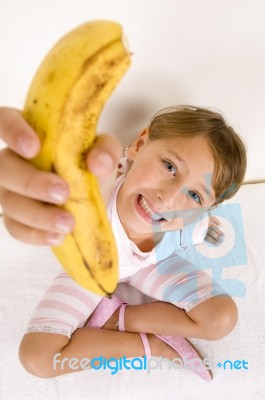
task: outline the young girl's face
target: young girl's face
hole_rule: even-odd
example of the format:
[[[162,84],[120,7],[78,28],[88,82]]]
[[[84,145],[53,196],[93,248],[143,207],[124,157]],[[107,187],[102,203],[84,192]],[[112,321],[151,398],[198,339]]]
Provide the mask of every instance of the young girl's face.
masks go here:
[[[210,149],[205,139],[201,136],[188,139],[162,139],[151,141],[145,129],[130,147],[128,151],[128,159],[134,161],[118,194],[117,203],[118,213],[122,224],[129,238],[139,240],[151,237],[159,232],[181,229],[195,220],[213,204],[215,199],[212,184],[212,176],[214,169],[214,160]]]

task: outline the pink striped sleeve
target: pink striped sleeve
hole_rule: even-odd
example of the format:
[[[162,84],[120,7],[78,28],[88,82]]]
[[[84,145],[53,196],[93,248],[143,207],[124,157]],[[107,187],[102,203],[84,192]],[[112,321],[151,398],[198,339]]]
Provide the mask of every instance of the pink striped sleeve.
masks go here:
[[[84,326],[87,320],[94,310],[102,298],[103,297],[87,290],[78,285],[63,269],[53,280],[50,286],[46,291],[34,310],[30,320],[26,329],[26,333],[37,332],[60,334],[70,337],[76,329]]]

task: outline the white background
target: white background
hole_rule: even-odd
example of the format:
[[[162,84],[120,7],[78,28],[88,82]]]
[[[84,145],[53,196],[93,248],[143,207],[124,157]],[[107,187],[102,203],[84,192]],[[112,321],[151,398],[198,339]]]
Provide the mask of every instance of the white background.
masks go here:
[[[0,105],[22,108],[24,99],[33,74],[44,56],[55,42],[68,31],[89,20],[96,19],[110,19],[121,23],[129,40],[130,50],[134,53],[132,66],[110,99],[101,116],[98,129],[116,133],[124,143],[129,142],[148,122],[153,113],[166,106],[181,103],[198,105],[221,110],[226,119],[243,138],[247,144],[249,161],[246,181],[265,180],[265,141],[264,137],[265,101],[265,1],[261,0],[107,0],[22,0],[0,0]]]

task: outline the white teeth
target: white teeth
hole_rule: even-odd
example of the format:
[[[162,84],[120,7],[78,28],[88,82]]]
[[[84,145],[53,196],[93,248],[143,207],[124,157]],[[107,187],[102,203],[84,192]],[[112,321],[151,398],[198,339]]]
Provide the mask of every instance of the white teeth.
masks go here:
[[[157,221],[161,219],[161,217],[153,212],[148,205],[145,200],[143,196],[141,195],[139,202],[139,203],[144,210],[153,220]]]

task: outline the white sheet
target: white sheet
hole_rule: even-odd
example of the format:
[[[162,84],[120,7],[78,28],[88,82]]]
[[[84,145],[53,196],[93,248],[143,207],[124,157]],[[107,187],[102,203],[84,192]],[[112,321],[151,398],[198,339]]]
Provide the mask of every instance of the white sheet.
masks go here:
[[[243,282],[246,288],[246,295],[242,297],[234,297],[239,309],[239,322],[234,331],[224,339],[213,341],[190,339],[204,356],[213,359],[216,363],[229,359],[233,361],[243,359],[248,362],[248,369],[226,370],[217,367],[213,370],[214,378],[211,383],[205,382],[187,370],[168,370],[166,366],[161,370],[154,370],[148,375],[146,371],[121,371],[114,375],[107,371],[85,371],[47,380],[32,376],[25,371],[18,360],[18,347],[26,325],[31,313],[50,281],[59,269],[59,265],[49,249],[25,245],[10,237],[3,227],[3,222],[0,218],[0,338],[0,400],[52,400],[115,399],[119,398],[123,400],[137,398],[137,400],[162,399],[195,400],[261,400],[265,398],[265,306],[265,245],[265,209],[265,184],[244,185],[232,201],[227,203],[239,203],[242,208],[244,230],[247,246],[248,261],[246,265],[223,269],[224,278],[237,279]],[[132,304],[150,300],[123,283],[118,289],[118,294]]]

